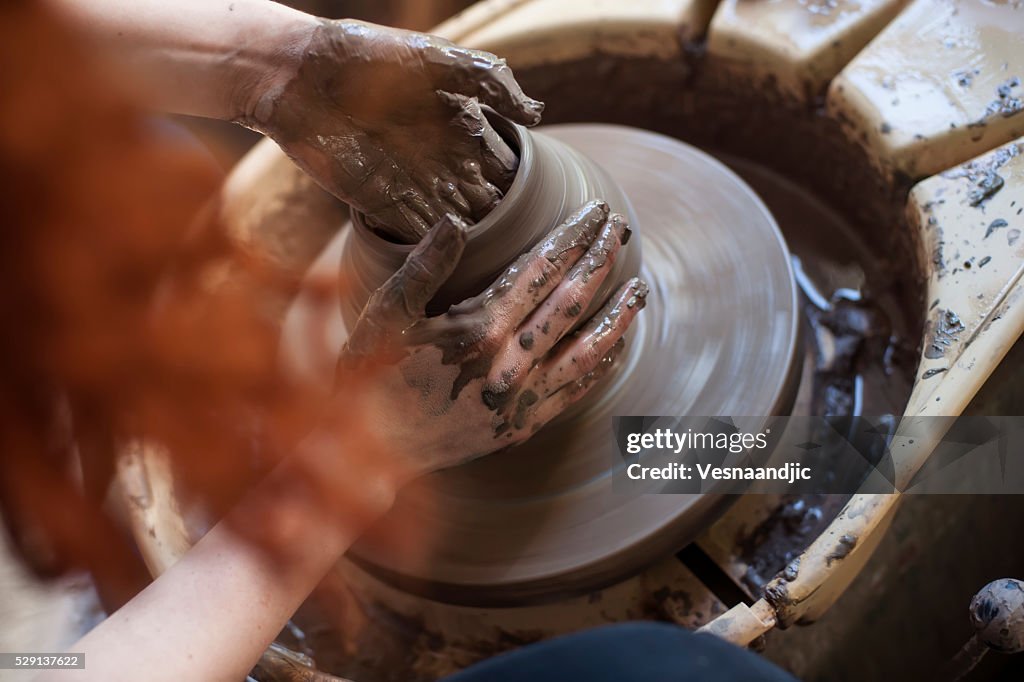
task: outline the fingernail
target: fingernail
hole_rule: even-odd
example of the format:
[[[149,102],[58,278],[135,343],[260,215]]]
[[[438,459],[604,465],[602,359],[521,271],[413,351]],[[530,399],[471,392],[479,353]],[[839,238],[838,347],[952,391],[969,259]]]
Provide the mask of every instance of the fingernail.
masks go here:
[[[417,245],[410,257],[433,258],[435,254],[453,254],[457,251],[461,252],[467,240],[466,226],[463,220],[453,213],[445,213],[434,225],[431,229]]]
[[[435,230],[440,233],[464,236],[467,230],[467,224],[460,216],[450,212],[443,215],[435,226]]]
[[[535,125],[541,121],[543,111],[545,107],[544,103],[528,97],[524,103],[527,110],[527,113],[531,115],[531,125]]]
[[[623,215],[617,213],[610,216],[610,221],[614,227],[621,245],[626,245],[630,239],[632,232]]]

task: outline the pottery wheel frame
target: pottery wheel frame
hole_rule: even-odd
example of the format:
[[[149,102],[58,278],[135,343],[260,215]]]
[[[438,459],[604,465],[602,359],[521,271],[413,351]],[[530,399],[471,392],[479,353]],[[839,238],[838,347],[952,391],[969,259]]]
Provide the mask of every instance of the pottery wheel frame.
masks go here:
[[[619,415],[774,416],[789,411],[799,378],[797,289],[787,246],[772,215],[752,189],[712,156],[675,139],[643,130],[604,124],[565,124],[537,130],[572,145],[598,163],[622,186],[636,213],[643,257],[641,275],[653,289],[647,306],[627,336],[628,347],[614,373],[594,390],[605,392],[586,406],[591,420],[608,425],[606,432],[580,428],[578,411],[571,411],[518,448],[425,477],[401,492],[395,508],[346,555],[372,573],[403,590],[440,601],[473,606],[510,606],[553,600],[605,587],[684,547],[726,509],[736,497],[710,494],[654,494],[630,496],[611,491],[611,469],[616,451],[610,417]],[[433,550],[412,560],[384,539],[412,523],[446,530],[430,535]],[[306,275],[335,272],[349,229],[343,229]],[[305,345],[300,294],[284,327],[283,346]],[[338,314],[328,347],[340,348],[346,332]],[[658,354],[658,361],[641,362],[643,354]]]

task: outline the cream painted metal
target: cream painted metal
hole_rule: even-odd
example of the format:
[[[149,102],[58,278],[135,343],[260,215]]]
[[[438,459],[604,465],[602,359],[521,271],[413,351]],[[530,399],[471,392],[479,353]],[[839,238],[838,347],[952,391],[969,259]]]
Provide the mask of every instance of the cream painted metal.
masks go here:
[[[843,122],[850,136],[862,136],[874,161],[890,176],[900,174],[915,179],[939,172],[1024,134],[1024,115],[1005,115],[1020,106],[1024,85],[1012,85],[1017,77],[1024,77],[1024,9],[1017,3],[980,2],[975,0],[916,0],[853,60],[831,84],[827,98],[828,113]]]
[[[1024,241],[1008,242],[1011,229],[1024,229],[1016,210],[1024,205],[1024,158],[1007,159],[997,170],[1003,182],[1001,189],[979,205],[972,205],[978,178],[955,165],[1024,134],[1024,116],[981,115],[997,97],[996,88],[1024,68],[1021,29],[1024,13],[1008,4],[918,0],[861,52],[830,85],[827,115],[839,118],[852,139],[864,139],[872,162],[893,177],[898,173],[916,177],[951,169],[919,183],[909,195],[906,212],[928,262],[927,301],[956,312],[965,327],[941,358],[922,358],[917,382],[905,411],[907,415],[959,415],[1024,329],[1024,289],[1020,281],[1024,266]],[[703,35],[711,18],[711,4],[702,1],[490,0],[443,24],[438,31],[467,45],[499,51],[514,65],[550,63],[603,51],[671,59],[679,56],[679,35]],[[753,606],[738,605],[711,620],[703,628],[739,644],[748,644],[772,628],[813,621],[834,603],[866,563],[898,510],[901,495],[855,495],[834,521],[801,556],[800,570],[794,579],[776,578]],[[147,505],[128,500],[136,540],[155,573],[189,544],[185,524],[167,520],[178,513],[169,490],[169,482],[149,468]],[[263,235],[275,228],[265,207],[267,191],[289,162],[265,141],[246,160],[246,182],[235,180],[226,203],[247,206],[245,228],[232,227],[255,251],[263,250]],[[837,64],[811,68],[808,55],[821,45],[821,33],[796,50],[772,48],[748,62],[786,76],[788,82],[825,77]],[[898,449],[899,480],[906,481],[924,464],[941,432]],[[736,18],[724,14],[742,3],[727,2],[712,28],[711,61],[727,51],[729,35],[739,36]],[[861,42],[869,17],[850,16],[836,39]],[[840,538],[855,538],[852,551],[841,561],[832,560]],[[961,68],[977,70],[969,87],[962,86],[954,74]],[[301,205],[307,196],[297,182],[285,203]],[[302,247],[289,262],[300,271],[311,248]],[[930,257],[943,241],[944,270]],[[325,210],[321,224],[340,225],[337,216]],[[866,11],[883,12],[881,3],[863,2]],[[1008,221],[984,237],[994,219]],[[947,39],[961,47],[955,60]],[[987,165],[995,158],[986,154],[977,163]],[[779,17],[776,27],[796,26]],[[787,4],[771,3],[783,11],[794,11]],[[968,126],[984,118],[986,126]],[[757,39],[744,35],[748,47]],[[970,261],[971,268],[952,269]],[[522,614],[539,616],[532,608]]]
[[[681,54],[681,41],[701,36],[715,4],[708,0],[644,0],[625,2],[618,0],[534,0],[518,4],[507,11],[496,12],[491,21],[470,32],[459,35],[459,42],[471,47],[480,47],[508,57],[510,65],[516,68],[580,58],[599,52],[606,54],[652,56],[672,58]],[[441,29],[457,29],[459,24],[444,24]]]
[[[748,0],[723,0],[717,7],[708,32],[707,50],[717,66],[728,72],[753,80],[763,87],[775,87],[784,95],[805,103],[811,102],[840,70],[899,12],[906,0],[869,0],[830,2],[822,0],[780,0],[773,2],[752,2]]]

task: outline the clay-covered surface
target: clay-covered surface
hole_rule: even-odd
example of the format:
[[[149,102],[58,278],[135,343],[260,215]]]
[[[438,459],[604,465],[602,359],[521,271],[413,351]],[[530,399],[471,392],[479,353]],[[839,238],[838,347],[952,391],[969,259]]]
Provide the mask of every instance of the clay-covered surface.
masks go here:
[[[1024,73],[1024,50],[1020,49],[1024,28],[1024,7],[1014,2],[980,2],[972,0],[915,0],[846,66],[830,86],[827,105],[830,115],[841,121],[851,137],[861,139],[876,164],[886,172],[918,179],[943,170],[1024,134],[1024,89],[1020,83]]]
[[[970,340],[982,331],[986,324],[998,325],[998,314],[1024,265],[1024,144],[1022,140],[1006,145],[924,181],[914,188],[909,209],[911,219],[924,235],[924,255],[932,260],[932,272],[928,281],[929,302],[920,379],[934,385],[942,384],[942,377],[955,363],[970,364],[976,360],[969,349]]]
[[[747,77],[773,83],[794,99],[808,101],[821,94],[830,81],[902,8],[906,0],[785,0],[774,2],[750,2],[743,0],[724,0],[718,4],[708,30],[708,53],[721,65]]]

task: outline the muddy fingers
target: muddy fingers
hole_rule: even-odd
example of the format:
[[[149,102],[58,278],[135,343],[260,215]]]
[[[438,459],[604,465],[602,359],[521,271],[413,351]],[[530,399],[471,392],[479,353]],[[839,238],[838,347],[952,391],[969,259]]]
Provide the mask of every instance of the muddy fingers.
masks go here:
[[[541,395],[550,395],[575,382],[596,369],[620,339],[639,312],[645,306],[649,290],[648,285],[638,278],[633,278],[617,291],[603,308],[575,335],[565,338],[545,361],[537,369],[535,390]]]
[[[593,370],[588,372],[578,379],[563,386],[547,397],[538,408],[535,415],[534,430],[542,426],[565,410],[569,406],[583,398],[612,368],[625,347],[625,340],[620,337],[612,346],[610,350],[601,358]]]
[[[464,246],[465,232],[454,218],[437,225],[396,274],[374,294],[356,326],[347,355],[366,354],[375,343],[381,360],[375,380],[364,384],[367,404],[379,405],[381,430],[416,472],[434,471],[522,442],[571,403],[581,398],[607,374],[623,347],[622,335],[644,304],[648,288],[635,277],[610,297],[598,315],[588,320],[584,313],[604,285],[621,246],[629,240],[629,230],[621,216],[609,214],[608,205],[596,200],[584,206],[516,262],[483,293],[453,306],[442,314],[426,317],[425,306],[452,270]],[[581,331],[569,333],[584,320]],[[531,336],[527,329],[544,330]]]
[[[504,60],[488,52],[460,47],[437,38],[430,38],[434,43],[430,69],[436,87],[444,91],[475,97],[505,117],[523,125],[530,126],[539,124],[544,107],[543,103],[526,96]]]
[[[519,258],[483,293],[469,301],[469,305],[490,307],[493,314],[511,330],[515,328],[533,312],[539,303],[545,299],[560,283],[575,263],[587,252],[608,216],[608,206],[603,201],[595,200],[584,205],[556,228],[530,251]]]
[[[466,242],[466,225],[457,217],[449,215],[441,219],[409,255],[403,265],[371,296],[353,330],[342,356],[350,360],[367,356],[391,344],[399,334],[425,316],[426,305],[452,273],[460,258]]]
[[[239,120],[273,138],[299,167],[306,171],[316,182],[364,216],[371,227],[395,241],[413,245],[449,209],[471,223],[479,221],[495,207],[512,181],[519,162],[515,150],[496,132],[481,108],[482,103],[516,122],[531,125],[538,123],[543,105],[525,95],[504,61],[489,53],[465,49],[433,36],[349,20],[318,22],[287,81],[252,98],[254,102]],[[449,190],[448,182],[453,183],[459,196]]]
[[[534,360],[545,356],[566,333],[578,323],[583,313],[589,306],[612,268],[621,246],[628,242],[629,230],[622,216],[615,214],[604,224],[598,237],[550,295],[522,326],[519,337],[532,335],[534,342],[532,353]]]
[[[559,277],[557,282],[548,282],[548,288],[555,284],[553,292],[535,309],[527,320],[515,333],[515,341],[506,345],[498,357],[488,377],[486,391],[495,405],[501,404],[497,397],[518,391],[535,365],[542,360],[568,330],[575,326],[603,284],[614,262],[617,253],[628,233],[624,222],[617,214],[605,222],[598,235],[579,259],[571,265],[565,277]]]

